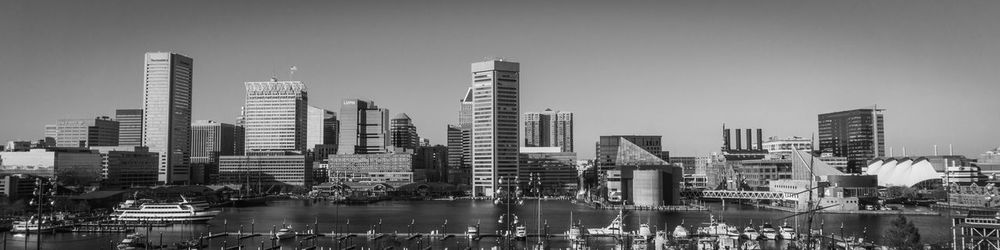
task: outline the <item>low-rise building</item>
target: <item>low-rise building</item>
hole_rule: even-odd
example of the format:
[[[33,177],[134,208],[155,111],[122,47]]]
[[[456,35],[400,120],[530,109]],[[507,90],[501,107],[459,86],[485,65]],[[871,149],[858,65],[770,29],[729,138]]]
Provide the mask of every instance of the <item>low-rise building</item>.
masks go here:
[[[412,153],[402,152],[398,153],[362,154],[344,154],[330,155],[326,160],[328,165],[329,181],[334,182],[384,183],[387,183],[393,186],[399,186],[419,181],[426,180],[424,173],[414,172],[415,161]]]
[[[573,195],[579,188],[579,180],[576,167],[576,152],[563,152],[561,147],[522,147],[520,154],[519,177],[522,187],[531,187],[530,183],[532,175],[540,181],[540,192],[544,195]]]
[[[154,152],[149,152],[148,148],[139,146],[96,146],[89,148],[100,153],[102,160],[102,174],[103,178],[102,187],[109,188],[145,187],[157,185],[158,179],[158,153]]]
[[[21,174],[34,175],[48,178],[55,177],[60,185],[73,186],[98,186],[102,179],[102,158],[100,153],[84,148],[41,148],[18,152],[0,152],[0,174]]]
[[[308,155],[292,153],[282,153],[275,152],[266,154],[260,153],[254,155],[240,156],[221,156],[219,162],[219,184],[244,184],[248,183],[253,184],[261,183],[263,185],[282,185],[311,187],[313,180],[312,159],[309,159]]]

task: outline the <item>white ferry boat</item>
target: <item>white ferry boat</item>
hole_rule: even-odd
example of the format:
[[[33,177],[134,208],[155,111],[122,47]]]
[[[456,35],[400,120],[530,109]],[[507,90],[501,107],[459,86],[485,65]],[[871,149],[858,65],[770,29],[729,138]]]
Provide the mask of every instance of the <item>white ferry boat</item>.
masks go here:
[[[207,204],[199,202],[192,202],[182,196],[182,202],[159,203],[148,201],[127,200],[120,205],[112,216],[112,219],[118,221],[160,221],[177,222],[181,221],[198,222],[206,222],[222,212],[218,210],[208,210]]]
[[[14,221],[12,227],[11,231],[16,233],[31,232],[51,232],[59,230],[65,228],[66,226],[61,218],[54,218],[47,216],[43,216],[40,220],[37,216],[32,216],[27,220],[22,220]]]

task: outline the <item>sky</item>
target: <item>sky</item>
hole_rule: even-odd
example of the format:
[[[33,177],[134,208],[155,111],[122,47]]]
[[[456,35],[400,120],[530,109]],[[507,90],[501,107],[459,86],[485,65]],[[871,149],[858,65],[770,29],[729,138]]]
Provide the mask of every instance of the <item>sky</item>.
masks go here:
[[[242,82],[289,78],[289,66],[298,67],[293,79],[307,84],[310,105],[337,111],[344,98],[367,98],[394,113],[405,112],[414,120],[420,134],[435,144],[446,144],[446,125],[456,123],[460,99],[471,84],[470,64],[492,57],[521,63],[521,111],[528,112],[550,109],[575,112],[575,147],[581,159],[594,157],[594,143],[600,135],[625,134],[663,135],[663,147],[674,156],[706,155],[720,149],[722,124],[735,128],[763,128],[765,136],[810,136],[817,131],[817,114],[876,105],[885,109],[886,144],[898,154],[904,146],[909,155],[931,155],[933,145],[953,145],[956,154],[974,156],[999,146],[1000,94],[1000,1],[984,0],[954,1],[921,0],[753,1],[314,1],[0,1],[0,141],[42,138],[45,124],[54,124],[58,119],[113,116],[115,109],[141,107],[143,54],[148,51],[171,51],[194,58],[193,119],[233,123],[244,100]]]

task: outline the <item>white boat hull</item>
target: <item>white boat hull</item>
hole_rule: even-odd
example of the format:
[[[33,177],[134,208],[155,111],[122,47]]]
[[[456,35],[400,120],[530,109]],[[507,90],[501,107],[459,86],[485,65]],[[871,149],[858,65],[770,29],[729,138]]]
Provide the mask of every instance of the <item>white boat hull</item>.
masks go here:
[[[131,211],[127,212],[122,212],[111,219],[116,221],[129,221],[134,222],[138,221],[149,222],[180,222],[185,221],[198,222],[202,222],[210,220],[222,212],[218,210],[205,210],[207,211],[187,212],[165,213],[158,214],[154,216],[150,213],[136,212]]]

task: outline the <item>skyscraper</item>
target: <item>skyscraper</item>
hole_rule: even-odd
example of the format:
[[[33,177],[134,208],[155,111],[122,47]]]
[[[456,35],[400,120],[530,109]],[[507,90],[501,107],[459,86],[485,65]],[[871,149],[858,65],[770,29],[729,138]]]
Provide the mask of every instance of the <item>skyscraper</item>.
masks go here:
[[[188,168],[190,153],[190,130],[192,106],[192,94],[193,62],[191,58],[178,54],[166,52],[149,52],[145,54],[144,69],[144,87],[142,119],[142,144],[149,148],[149,152],[155,152],[159,154],[159,172],[158,181],[165,183],[182,183],[187,181],[189,176]]]
[[[119,124],[119,134],[118,136],[119,140],[118,145],[123,146],[138,146],[142,145],[142,133],[143,109],[116,109],[115,119]]]
[[[118,146],[118,131],[119,123],[105,116],[89,119],[60,119],[57,124],[56,147],[79,147],[102,146]]]
[[[471,128],[473,123],[473,90],[470,86],[464,96],[460,101],[461,107],[459,113],[459,126],[464,127]]]
[[[313,106],[309,106],[307,128],[307,148],[312,149],[318,145],[337,145],[337,141],[338,125],[337,116],[335,112],[319,108]]]
[[[386,109],[381,109],[376,106],[373,101],[354,99],[346,99],[342,105],[340,115],[341,120],[339,137],[338,154],[363,154],[384,153],[389,152],[388,147],[392,144],[389,140],[389,111]]]
[[[831,153],[836,156],[847,157],[848,162],[847,173],[859,173],[862,167],[867,166],[867,162],[875,158],[885,156],[885,146],[883,109],[871,108],[866,108],[822,114],[818,115],[819,150],[824,153]]]
[[[519,146],[519,63],[499,60],[492,60],[471,64],[473,99],[473,124],[472,133],[473,171],[472,175],[474,194],[481,194],[495,197],[500,178],[511,182],[518,175]]]
[[[567,112],[552,111],[550,108],[542,112],[538,113],[534,112],[530,112],[522,114],[522,120],[524,121],[525,137],[525,147],[560,147],[562,152],[573,152],[573,113]]]
[[[419,145],[419,137],[417,133],[417,130],[410,117],[404,113],[397,113],[391,120],[391,124],[392,146],[405,149],[416,149]]]
[[[192,146],[190,159],[191,163],[218,163],[218,156],[228,156],[235,155],[238,151],[236,150],[238,135],[237,126],[231,124],[221,123],[210,121],[200,120],[195,122],[191,125],[192,141]]]
[[[244,119],[245,127],[245,153],[249,155],[266,152],[283,151],[295,151],[304,152],[307,148],[307,127],[308,99],[305,85],[299,81],[281,81],[273,78],[269,81],[263,82],[245,82],[246,98],[244,109],[245,115]]]

